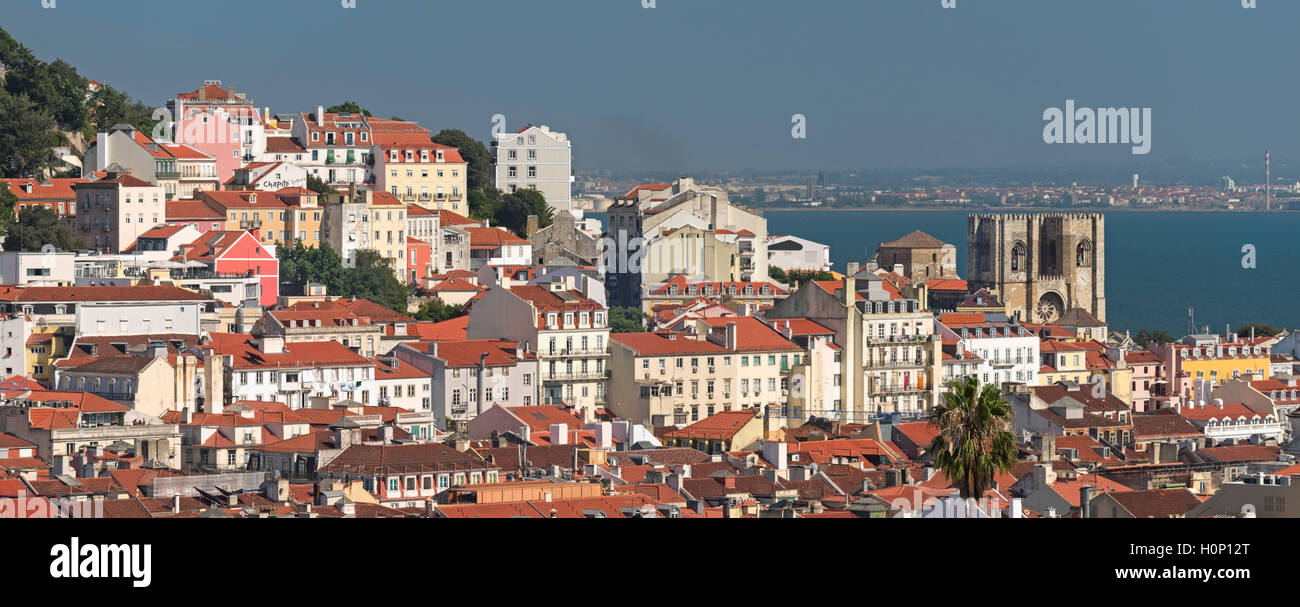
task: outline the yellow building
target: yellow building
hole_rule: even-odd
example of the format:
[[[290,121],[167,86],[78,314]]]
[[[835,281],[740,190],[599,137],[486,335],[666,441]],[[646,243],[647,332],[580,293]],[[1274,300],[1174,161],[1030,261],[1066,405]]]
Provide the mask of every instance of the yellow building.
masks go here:
[[[285,188],[275,193],[287,206],[287,216],[286,227],[289,236],[283,242],[289,243],[300,240],[305,247],[319,247],[322,242],[323,218],[324,209],[319,205],[319,196],[316,192],[303,188]]]
[[[1042,365],[1038,373],[1038,385],[1043,386],[1051,385],[1061,381],[1074,382],[1082,384],[1089,382],[1091,373],[1088,367],[1088,356],[1089,350],[1084,344],[1056,340],[1043,340],[1040,349],[1040,356],[1042,360]]]
[[[424,133],[375,133],[372,154],[374,165],[373,173],[376,189],[392,194],[405,203],[414,203],[431,210],[448,210],[461,213],[468,212],[468,202],[464,199],[467,189],[467,162],[463,160],[456,148],[435,143]]]
[[[1249,374],[1256,380],[1270,379],[1270,359],[1268,347],[1244,340],[1234,342],[1208,342],[1195,345],[1179,344],[1160,349],[1152,348],[1168,361],[1173,358],[1175,363],[1172,367],[1175,373],[1183,374],[1184,381],[1190,384],[1182,387],[1189,397],[1196,380],[1207,380],[1215,387],[1230,379]],[[1260,339],[1255,342],[1265,341]]]
[[[288,207],[275,193],[254,191],[205,191],[199,193],[198,199],[212,209],[226,218],[225,231],[254,231],[263,246],[270,246],[277,242],[292,243],[287,223]]]

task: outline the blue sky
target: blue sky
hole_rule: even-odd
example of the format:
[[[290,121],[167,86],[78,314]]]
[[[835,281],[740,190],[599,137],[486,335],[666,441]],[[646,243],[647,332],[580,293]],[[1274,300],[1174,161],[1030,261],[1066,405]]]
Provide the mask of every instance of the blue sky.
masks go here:
[[[639,0],[357,0],[357,9],[343,9],[338,0],[298,0],[201,2],[150,0],[58,0],[55,9],[42,9],[40,0],[0,0],[0,25],[44,59],[64,58],[90,78],[104,81],[154,105],[209,78],[234,85],[274,112],[291,112],[353,98],[382,117],[397,115],[432,128],[458,127],[487,140],[493,114],[504,114],[511,128],[539,122],[567,132],[575,142],[575,168],[615,170],[969,168],[1092,163],[1134,165],[1200,160],[1251,159],[1270,146],[1277,164],[1297,155],[1299,80],[1294,77],[1294,58],[1300,57],[1300,1],[1259,0],[1259,8],[1244,10],[1236,0],[957,0],[957,9],[942,9],[939,0],[657,0],[655,9],[643,9]],[[1133,156],[1126,145],[1047,145],[1042,142],[1043,109],[1063,106],[1068,97],[1082,106],[1151,107],[1154,143],[1148,156]],[[790,137],[792,114],[807,116],[808,139]]]

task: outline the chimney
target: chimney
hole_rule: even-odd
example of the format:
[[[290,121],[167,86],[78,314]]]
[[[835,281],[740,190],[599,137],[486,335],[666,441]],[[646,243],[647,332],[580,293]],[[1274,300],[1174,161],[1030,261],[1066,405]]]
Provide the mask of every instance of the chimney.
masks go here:
[[[317,126],[324,127],[324,110],[323,106],[318,105],[316,109],[316,120]]]
[[[179,513],[181,506],[181,495],[177,494],[172,495],[171,508],[172,513]]]
[[[382,444],[389,445],[393,443],[394,439],[394,428],[390,425],[383,425],[379,430],[379,437],[382,443]]]
[[[859,272],[860,268],[859,262],[847,262],[846,267],[846,275],[851,277],[855,275]]]
[[[788,465],[788,445],[784,442],[776,441],[763,442],[762,449],[762,455],[765,460],[779,471],[783,471],[787,469]]]
[[[183,424],[188,425],[192,423],[192,414],[191,410],[187,407],[183,407],[181,410],[181,418]]]
[[[204,382],[204,406],[205,412],[219,414],[223,411],[224,399],[224,357],[211,352],[205,359]]]
[[[1009,518],[1023,518],[1023,500],[1019,497],[1015,497],[1011,499],[1010,506],[1011,511]]]
[[[733,321],[730,321],[726,323],[725,333],[726,347],[729,351],[735,351],[737,347],[737,323]]]
[[[1056,481],[1056,474],[1054,473],[1052,463],[1049,461],[1045,463],[1034,464],[1033,471],[1035,482],[1035,487],[1040,488],[1050,486]]]
[[[1091,518],[1091,509],[1090,504],[1093,494],[1094,489],[1092,485],[1085,485],[1080,488],[1080,502],[1081,518]]]
[[[612,424],[606,420],[595,424],[595,433],[597,446],[604,449],[609,449],[613,447],[612,442]]]
[[[550,424],[551,445],[562,445],[569,444],[568,439],[568,429],[567,424],[563,423]]]

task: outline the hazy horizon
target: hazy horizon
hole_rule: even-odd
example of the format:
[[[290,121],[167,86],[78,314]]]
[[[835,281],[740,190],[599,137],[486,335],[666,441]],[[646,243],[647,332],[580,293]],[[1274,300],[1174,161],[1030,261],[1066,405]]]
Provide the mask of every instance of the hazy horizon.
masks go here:
[[[43,59],[64,58],[87,77],[108,83],[155,107],[208,79],[219,79],[280,114],[354,100],[381,117],[402,116],[432,129],[461,128],[482,142],[489,139],[493,114],[503,114],[510,129],[536,122],[568,133],[574,142],[574,167],[581,171],[892,170],[997,170],[1024,167],[1107,167],[1120,173],[1157,173],[1187,165],[1240,166],[1238,180],[1261,181],[1263,148],[1272,148],[1274,177],[1284,177],[1297,153],[1294,125],[1281,122],[1300,86],[1281,66],[1300,49],[1286,19],[1300,17],[1300,3],[1270,3],[1244,10],[1236,0],[1096,0],[1084,6],[1065,0],[958,0],[956,9],[942,9],[938,0],[866,3],[705,0],[660,0],[649,10],[638,0],[488,0],[434,6],[386,0],[357,0],[357,9],[343,9],[337,0],[287,0],[270,5],[242,0],[213,5],[146,0],[130,3],[58,0],[56,9],[43,9],[39,0],[5,0],[4,28]],[[1080,106],[1153,108],[1151,153],[1134,156],[1127,145],[1047,145],[1042,140],[1044,109],[1064,105],[1071,98]],[[793,114],[807,117],[807,139],[791,138]]]

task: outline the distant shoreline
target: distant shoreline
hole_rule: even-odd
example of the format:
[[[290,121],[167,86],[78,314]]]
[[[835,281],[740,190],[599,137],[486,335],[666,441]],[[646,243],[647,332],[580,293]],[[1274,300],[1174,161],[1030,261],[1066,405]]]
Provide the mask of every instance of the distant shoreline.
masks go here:
[[[917,212],[950,211],[993,212],[999,211],[1022,212],[1132,212],[1143,213],[1166,212],[1186,212],[1199,213],[1216,212],[1239,213],[1276,213],[1294,212],[1298,210],[1286,209],[1277,209],[1269,211],[1254,209],[1187,209],[1167,208],[1149,209],[1125,207],[1102,208],[1082,207],[1019,207],[995,206],[986,207],[955,206],[951,207],[786,207],[745,207],[757,211],[847,211],[856,212],[879,211],[906,211]]]

